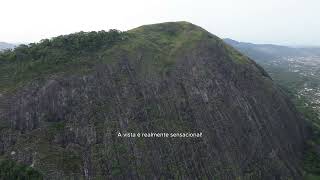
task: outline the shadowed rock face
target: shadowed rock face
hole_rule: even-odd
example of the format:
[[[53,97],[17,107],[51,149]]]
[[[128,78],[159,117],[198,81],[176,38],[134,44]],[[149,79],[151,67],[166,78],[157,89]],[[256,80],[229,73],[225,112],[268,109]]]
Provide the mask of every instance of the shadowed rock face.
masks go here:
[[[0,109],[1,119],[7,126],[1,129],[0,146],[1,154],[30,165],[44,173],[47,179],[77,178],[96,179],[161,179],[240,179],[301,179],[302,175],[300,164],[305,136],[304,122],[292,104],[281,90],[277,88],[267,74],[251,60],[224,44],[221,40],[198,27],[185,22],[143,26],[128,32],[133,35],[126,41],[105,52],[90,74],[58,75],[43,82],[34,81],[15,92],[0,97],[3,104]],[[203,138],[117,138],[117,132],[203,132]],[[112,57],[113,61],[105,60]]]

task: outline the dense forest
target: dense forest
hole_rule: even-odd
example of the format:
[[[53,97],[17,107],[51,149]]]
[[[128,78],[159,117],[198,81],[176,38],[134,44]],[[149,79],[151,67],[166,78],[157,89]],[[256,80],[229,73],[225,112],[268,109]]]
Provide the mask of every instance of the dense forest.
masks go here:
[[[86,71],[99,60],[103,54],[98,51],[109,49],[118,42],[126,40],[129,37],[127,33],[112,29],[107,32],[103,31],[82,32],[55,37],[51,39],[46,39],[42,40],[38,43],[33,43],[26,45],[22,44],[15,48],[6,50],[0,53],[0,92],[9,91],[14,89],[28,81],[35,79],[40,79],[50,74],[61,72]],[[91,57],[87,57],[89,53]]]

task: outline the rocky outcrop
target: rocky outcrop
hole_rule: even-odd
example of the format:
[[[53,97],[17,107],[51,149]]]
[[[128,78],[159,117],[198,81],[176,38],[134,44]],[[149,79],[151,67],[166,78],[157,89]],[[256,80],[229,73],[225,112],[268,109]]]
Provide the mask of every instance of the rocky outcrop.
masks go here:
[[[128,32],[132,34],[129,41],[114,47],[103,54],[91,73],[86,74],[62,75],[47,78],[45,82],[33,81],[16,92],[1,96],[1,120],[5,126],[1,128],[0,147],[1,154],[34,167],[45,174],[46,179],[80,178],[91,179],[214,179],[263,179],[267,180],[290,179],[301,179],[302,175],[300,164],[305,137],[305,127],[304,122],[284,93],[278,88],[264,71],[252,61],[226,45],[219,39],[196,26],[183,22],[181,23],[169,23],[145,26]],[[130,138],[118,137],[118,132],[202,132],[202,138]],[[188,40],[169,45],[165,42],[176,42],[182,38]],[[196,39],[190,39],[189,35],[195,36],[194,32],[201,35]],[[113,62],[103,61],[112,55]],[[154,41],[161,35],[164,40]],[[136,42],[143,37],[143,43]]]

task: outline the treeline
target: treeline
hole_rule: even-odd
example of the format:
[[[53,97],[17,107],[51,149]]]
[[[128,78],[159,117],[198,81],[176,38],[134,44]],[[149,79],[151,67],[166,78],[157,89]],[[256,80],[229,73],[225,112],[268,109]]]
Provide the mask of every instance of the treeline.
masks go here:
[[[38,43],[33,43],[26,45],[21,45],[17,47],[13,50],[6,50],[0,53],[0,62],[7,61],[18,61],[33,60],[38,59],[53,58],[58,59],[62,57],[65,58],[72,55],[76,55],[97,50],[101,48],[108,48],[112,46],[117,42],[127,39],[128,37],[127,33],[118,30],[112,29],[108,31],[104,31],[80,32],[67,35],[63,35],[50,39],[46,39],[42,40]]]

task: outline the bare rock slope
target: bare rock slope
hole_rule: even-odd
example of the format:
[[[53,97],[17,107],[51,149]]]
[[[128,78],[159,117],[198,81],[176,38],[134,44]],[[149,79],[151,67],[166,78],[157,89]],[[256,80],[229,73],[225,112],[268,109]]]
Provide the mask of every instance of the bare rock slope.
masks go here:
[[[174,22],[143,26],[129,31],[110,47],[100,46],[98,50],[88,50],[67,60],[63,67],[69,66],[70,70],[51,70],[61,64],[62,60],[47,67],[42,64],[48,61],[41,60],[46,54],[33,57],[26,62],[33,62],[29,69],[41,64],[42,69],[37,68],[37,74],[29,73],[28,69],[10,74],[9,68],[25,68],[21,65],[13,66],[17,59],[12,62],[1,62],[9,74],[3,82],[1,94],[0,118],[1,124],[0,155],[31,166],[43,174],[46,179],[176,179],[263,179],[267,180],[290,179],[301,179],[302,173],[300,164],[306,135],[304,122],[284,93],[276,86],[264,70],[248,58],[227,45],[220,39],[197,26],[186,22]],[[203,132],[202,138],[123,138],[117,137],[118,132]],[[51,42],[43,42],[35,47],[48,43],[47,49],[57,47]],[[11,77],[17,84],[8,83]],[[76,70],[84,67],[85,71]]]

